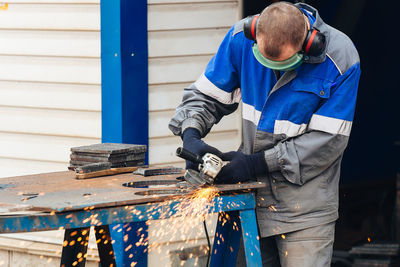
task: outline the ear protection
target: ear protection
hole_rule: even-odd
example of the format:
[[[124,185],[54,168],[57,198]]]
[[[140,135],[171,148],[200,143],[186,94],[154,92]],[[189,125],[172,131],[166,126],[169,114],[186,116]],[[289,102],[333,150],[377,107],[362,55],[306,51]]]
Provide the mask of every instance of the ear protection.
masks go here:
[[[319,56],[325,50],[326,44],[326,40],[325,35],[314,28],[312,28],[307,31],[307,34],[305,40],[302,46],[302,52],[307,55],[315,56]],[[245,18],[243,31],[245,36],[246,37],[251,40],[256,41],[256,36],[257,26],[259,18],[259,15],[255,15]],[[299,7],[293,5],[297,8]]]

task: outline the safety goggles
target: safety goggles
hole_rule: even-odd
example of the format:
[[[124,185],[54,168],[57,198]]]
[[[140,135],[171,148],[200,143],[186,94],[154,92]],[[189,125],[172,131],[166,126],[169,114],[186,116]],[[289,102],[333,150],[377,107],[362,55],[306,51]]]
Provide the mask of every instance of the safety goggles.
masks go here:
[[[303,54],[300,52],[295,53],[293,56],[285,60],[281,61],[277,61],[271,60],[263,56],[256,42],[255,41],[252,47],[253,54],[259,63],[260,63],[264,66],[271,69],[281,71],[288,71],[293,70],[300,66],[303,62]]]

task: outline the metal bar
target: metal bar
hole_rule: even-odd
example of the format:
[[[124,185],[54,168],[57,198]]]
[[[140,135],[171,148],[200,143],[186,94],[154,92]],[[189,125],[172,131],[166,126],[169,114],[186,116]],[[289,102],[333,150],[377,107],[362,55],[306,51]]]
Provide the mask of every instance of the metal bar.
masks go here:
[[[90,228],[85,227],[83,228],[73,228],[65,230],[63,246],[60,266],[63,267],[75,266],[78,267],[84,267],[86,262],[86,258],[89,239]]]
[[[259,238],[256,219],[255,210],[240,210],[240,216],[242,231],[243,242],[245,253],[247,267],[262,267],[262,262],[260,249]]]
[[[228,266],[235,266],[241,237],[241,227],[239,215],[238,211],[225,213],[223,212],[219,214],[217,223],[216,232],[214,239],[214,243],[212,247],[212,253],[210,265],[211,267]]]
[[[177,206],[181,202],[178,200],[171,200],[158,203],[153,203],[137,205],[131,205],[114,207],[110,208],[89,209],[67,212],[25,216],[0,216],[0,233],[4,233],[27,232],[36,231],[55,230],[61,227],[68,228],[74,228],[96,226],[152,220],[164,219],[174,215]],[[251,210],[255,208],[254,193],[246,193],[246,194],[219,196],[214,199],[214,205],[207,211],[211,213],[244,210]],[[167,211],[171,211],[170,215]]]
[[[112,266],[116,266],[115,258],[110,232],[108,224],[103,226],[98,226],[94,227],[94,231],[95,233],[97,246],[101,264],[101,266],[107,267]]]

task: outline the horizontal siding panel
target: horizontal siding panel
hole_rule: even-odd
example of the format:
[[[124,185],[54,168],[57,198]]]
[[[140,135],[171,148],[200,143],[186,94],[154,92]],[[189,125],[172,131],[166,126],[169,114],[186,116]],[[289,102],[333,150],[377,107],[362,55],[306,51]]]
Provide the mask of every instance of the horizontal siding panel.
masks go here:
[[[4,81],[0,81],[0,105],[7,106],[44,108],[51,109],[79,110],[94,111],[101,111],[101,85],[80,85],[70,84],[48,83],[37,83]]]
[[[12,56],[0,56],[0,80],[19,81],[55,82],[68,83],[99,84],[101,83],[101,72],[100,59],[84,58],[66,58],[44,57]]]
[[[26,134],[8,133],[0,132],[0,158],[9,158],[13,159],[46,161],[50,162],[65,163],[65,170],[67,169],[68,165],[71,147],[87,145],[93,144],[102,142],[100,139],[92,138],[79,138],[56,136]]]
[[[7,10],[3,10],[0,14],[0,29],[27,29],[58,30],[100,30],[100,4],[79,4],[75,5],[67,4],[33,4],[11,3],[8,6]]]
[[[47,31],[25,30],[0,30],[0,55],[23,55],[46,56],[61,56],[65,57],[69,56],[74,57],[100,57],[100,32],[92,32],[88,31],[84,32],[78,31]]]
[[[192,30],[170,31],[163,31],[149,32],[148,35],[149,53],[149,57],[176,56],[193,55],[210,54],[214,54],[229,28],[223,28],[221,29],[206,29]],[[1,50],[1,43],[0,48]]]
[[[176,57],[168,58],[153,58],[149,60],[149,83],[152,84],[174,83],[181,82],[185,82],[197,80],[197,79],[201,74],[204,70],[212,56],[211,54],[207,56]]]
[[[66,163],[61,163],[44,161],[30,160],[13,159],[5,158],[0,158],[0,170],[1,168],[0,177],[1,178],[16,176],[36,174],[43,173],[59,171],[65,171],[67,167]],[[1,184],[1,179],[0,182]]]
[[[182,145],[182,141],[180,137],[174,136],[166,138],[153,138],[149,140],[149,164],[157,164],[181,161],[175,154],[177,148]],[[230,131],[232,132],[213,133],[208,135],[204,140],[209,144],[223,151],[228,151],[237,150],[240,144],[239,131]]]
[[[150,31],[155,30],[167,30],[186,29],[231,27],[235,23],[238,17],[238,2],[222,2],[220,3],[197,3],[161,5],[152,5],[148,6],[148,28]]]
[[[154,112],[150,112],[149,117],[149,132],[150,138],[157,137],[162,137],[171,136],[172,134],[168,127],[169,122],[176,111],[172,110],[170,111]],[[233,131],[238,129],[240,125],[239,126],[240,118],[240,112],[235,112],[235,113],[225,117],[217,124],[213,126],[212,131]]]
[[[183,89],[188,87],[190,84],[190,82],[188,83],[163,84],[157,85],[149,85],[149,111],[159,111],[163,110],[174,109],[181,103],[182,97]],[[1,89],[1,84],[0,87]]]
[[[5,116],[0,116],[0,131],[7,132],[29,133],[50,135],[69,136],[75,136],[91,138],[101,138],[101,112],[95,112],[75,111],[43,109],[20,108],[0,106],[0,114],[8,114]]]

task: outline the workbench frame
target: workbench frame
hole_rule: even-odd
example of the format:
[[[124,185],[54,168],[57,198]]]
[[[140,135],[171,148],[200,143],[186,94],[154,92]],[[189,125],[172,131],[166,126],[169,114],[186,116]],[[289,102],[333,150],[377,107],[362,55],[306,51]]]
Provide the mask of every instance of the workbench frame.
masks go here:
[[[132,205],[104,208],[87,208],[80,210],[56,213],[25,216],[8,216],[0,217],[0,233],[11,233],[65,229],[65,234],[61,259],[61,266],[76,266],[81,267],[85,266],[85,255],[87,250],[90,226],[94,226],[98,248],[101,266],[132,266],[126,259],[119,259],[114,254],[109,225],[124,224],[129,225],[142,224],[149,220],[166,219],[164,210],[174,211],[180,201],[166,201],[136,205]],[[241,235],[243,238],[247,267],[262,266],[258,232],[255,211],[255,200],[254,193],[246,193],[244,194],[219,196],[214,199],[215,205],[209,209],[207,213],[219,213],[219,218],[211,254],[210,266],[235,266]],[[132,257],[138,263],[134,266],[147,266],[147,259],[139,260]],[[131,246],[134,254],[137,249],[147,251],[146,243],[139,247]],[[147,254],[139,252],[139,256],[147,258]],[[173,216],[174,212],[168,215]],[[130,244],[134,243],[131,239]]]

